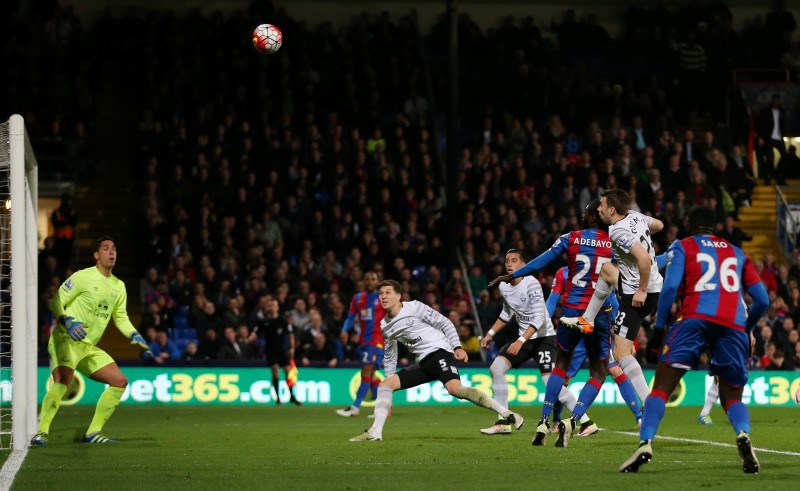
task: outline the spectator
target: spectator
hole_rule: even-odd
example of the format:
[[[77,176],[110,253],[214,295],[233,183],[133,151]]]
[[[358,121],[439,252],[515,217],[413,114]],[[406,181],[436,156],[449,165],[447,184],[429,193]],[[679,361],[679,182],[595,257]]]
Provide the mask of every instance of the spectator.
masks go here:
[[[303,350],[301,356],[301,362],[303,366],[308,366],[315,362],[324,362],[325,366],[330,367],[335,367],[338,362],[335,350],[328,341],[325,332],[319,332],[314,337],[311,345],[306,346]]]
[[[160,365],[173,360],[177,361],[181,359],[181,353],[173,342],[169,339],[166,331],[157,331],[151,327],[148,331],[148,339],[153,340],[148,343],[148,346],[153,355],[153,360]]]

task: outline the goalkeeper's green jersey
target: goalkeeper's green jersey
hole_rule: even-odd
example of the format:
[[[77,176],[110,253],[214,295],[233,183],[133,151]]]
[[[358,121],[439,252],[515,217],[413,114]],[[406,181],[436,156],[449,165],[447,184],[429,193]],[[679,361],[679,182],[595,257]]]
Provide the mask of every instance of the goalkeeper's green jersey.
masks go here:
[[[101,339],[110,319],[113,318],[118,329],[128,338],[135,329],[128,317],[127,310],[127,295],[124,283],[112,274],[108,277],[104,276],[96,267],[90,267],[78,271],[71,275],[60,287],[50,303],[50,309],[57,320],[62,316],[69,316],[83,323],[87,334],[82,342],[94,345]],[[58,323],[57,329],[66,329],[62,323]]]

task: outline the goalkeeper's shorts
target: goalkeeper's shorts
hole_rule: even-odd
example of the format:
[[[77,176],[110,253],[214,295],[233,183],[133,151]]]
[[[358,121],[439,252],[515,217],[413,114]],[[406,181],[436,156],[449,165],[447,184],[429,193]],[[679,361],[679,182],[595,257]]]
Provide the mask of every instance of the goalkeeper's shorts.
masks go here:
[[[95,346],[88,343],[75,341],[71,339],[64,329],[56,329],[52,333],[48,343],[48,353],[50,357],[51,370],[61,366],[68,367],[78,371],[84,375],[89,376],[98,370],[114,362],[110,355],[103,350]]]

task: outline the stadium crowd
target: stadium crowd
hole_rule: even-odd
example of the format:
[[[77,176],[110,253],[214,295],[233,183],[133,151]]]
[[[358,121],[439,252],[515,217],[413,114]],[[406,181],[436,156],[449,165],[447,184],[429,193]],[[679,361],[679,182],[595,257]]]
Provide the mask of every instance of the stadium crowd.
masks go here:
[[[74,27],[89,37],[124,26],[131,39],[119,48],[126,53],[143,102],[138,134],[141,168],[140,245],[142,321],[139,329],[150,340],[156,363],[217,363],[221,360],[258,360],[264,356],[263,336],[255,328],[266,297],[276,298],[297,339],[294,357],[299,365],[334,366],[354,359],[357,336],[344,345],[338,339],[354,293],[363,289],[362,277],[367,270],[400,281],[407,296],[424,301],[451,317],[472,360],[480,360],[474,326],[490,327],[501,307],[498,290],[486,290],[487,280],[502,274],[505,250],[517,247],[529,260],[546,250],[561,234],[579,228],[581,210],[605,189],[622,188],[633,197],[633,209],[659,217],[667,226],[653,239],[659,251],[687,232],[686,215],[693,205],[706,204],[718,211],[718,234],[737,245],[750,238],[733,223],[740,206],[748,206],[756,180],[738,132],[709,122],[719,121],[734,66],[797,66],[797,46],[787,41],[796,27],[792,15],[778,6],[741,33],[733,31],[730,11],[721,3],[672,11],[631,7],[619,38],[611,37],[590,13],[580,18],[571,9],[552,25],[552,38],[541,33],[534,18],[508,19],[501,27],[483,32],[464,14],[460,22],[462,125],[457,144],[461,154],[456,174],[446,178],[457,189],[457,241],[467,267],[465,275],[446,246],[447,212],[440,191],[443,141],[436,129],[441,122],[435,106],[446,101],[444,21],[420,38],[411,18],[364,14],[337,30],[329,22],[310,27],[261,2],[246,13],[177,16],[164,12],[101,18],[95,27]],[[800,366],[800,253],[790,262],[780,263],[773,257],[754,258],[773,304],[758,330],[753,366],[786,369]],[[252,28],[251,18],[270,19],[283,30],[286,42],[276,56],[258,56],[240,35]],[[70,269],[42,251],[43,301]],[[646,349],[649,325],[641,328],[639,357],[644,365],[656,360]],[[538,274],[546,291],[559,264]],[[792,177],[793,168],[785,156],[778,178]],[[430,73],[432,90],[426,90],[426,73]]]

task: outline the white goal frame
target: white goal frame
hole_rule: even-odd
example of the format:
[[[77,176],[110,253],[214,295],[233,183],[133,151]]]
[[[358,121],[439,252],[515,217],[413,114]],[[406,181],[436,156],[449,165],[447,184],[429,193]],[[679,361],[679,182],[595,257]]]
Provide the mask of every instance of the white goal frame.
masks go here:
[[[38,167],[26,132],[23,118],[19,115],[12,115],[9,119],[8,163],[10,180],[11,264],[11,375],[12,379],[11,446],[13,450],[20,450],[28,447],[30,439],[37,431],[37,376],[38,312],[37,303],[38,261],[37,212],[38,190]],[[10,203],[0,203],[4,207]]]

